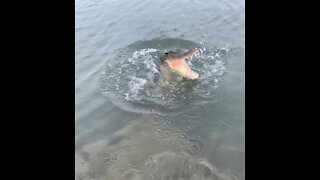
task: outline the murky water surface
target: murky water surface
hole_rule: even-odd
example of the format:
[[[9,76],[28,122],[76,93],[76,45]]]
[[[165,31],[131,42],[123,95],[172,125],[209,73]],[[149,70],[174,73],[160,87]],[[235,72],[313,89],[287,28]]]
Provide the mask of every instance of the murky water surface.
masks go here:
[[[219,0],[156,1],[126,0],[122,1],[108,0],[76,0],[76,72],[75,77],[76,91],[76,134],[75,138],[76,178],[85,180],[94,179],[120,180],[179,179],[245,179],[244,116],[244,0],[223,1]],[[159,70],[159,59],[164,53],[176,49],[197,49],[199,53],[187,61],[191,68],[199,74],[199,79],[192,81],[181,78],[170,82],[164,80]]]

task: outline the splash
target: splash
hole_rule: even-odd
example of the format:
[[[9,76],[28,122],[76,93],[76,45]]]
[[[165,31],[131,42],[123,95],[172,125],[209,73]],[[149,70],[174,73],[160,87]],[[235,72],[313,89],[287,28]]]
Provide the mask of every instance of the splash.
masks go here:
[[[226,48],[219,49],[206,47],[204,43],[197,44],[190,41],[178,39],[156,39],[143,42],[138,42],[127,47],[117,50],[114,54],[114,58],[107,61],[106,67],[102,73],[101,84],[102,94],[112,99],[120,107],[134,112],[143,111],[145,114],[157,112],[163,112],[167,113],[181,109],[189,105],[199,104],[211,101],[217,97],[217,90],[219,87],[219,83],[227,70],[226,65],[227,59],[230,49]],[[199,74],[199,79],[192,81],[180,78],[173,82],[169,82],[164,79],[159,71],[159,59],[166,52],[173,49],[180,49],[184,50],[193,49],[197,49],[199,53],[191,59],[185,59],[191,68]],[[171,42],[169,46],[167,42]]]
[[[140,90],[143,90],[143,86],[146,84],[147,80],[142,78],[138,78],[134,76],[132,76],[130,81],[128,83],[130,93],[125,93],[126,97],[126,100],[136,99],[136,101],[139,97],[138,95]]]

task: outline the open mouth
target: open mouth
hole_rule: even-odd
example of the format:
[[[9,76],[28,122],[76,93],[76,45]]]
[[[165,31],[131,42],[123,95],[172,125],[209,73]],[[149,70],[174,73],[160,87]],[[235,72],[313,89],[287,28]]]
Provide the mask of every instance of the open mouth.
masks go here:
[[[199,77],[198,73],[194,72],[190,67],[185,60],[185,58],[192,58],[198,52],[195,50],[193,51],[189,51],[185,57],[180,58],[173,60],[167,60],[165,61],[168,65],[171,71],[179,75],[188,79],[196,79]]]

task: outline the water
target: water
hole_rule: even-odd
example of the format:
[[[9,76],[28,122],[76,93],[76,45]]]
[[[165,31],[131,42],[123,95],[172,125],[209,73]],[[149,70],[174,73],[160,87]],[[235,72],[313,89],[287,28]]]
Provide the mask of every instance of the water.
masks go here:
[[[75,76],[76,94],[76,134],[75,139],[76,179],[106,179],[110,180],[137,179],[245,179],[244,156],[245,156],[244,141],[244,7],[244,0],[221,1],[223,0],[155,1],[125,0],[121,1],[109,0],[76,0],[76,53],[76,72]],[[171,82],[164,81],[158,69],[158,60],[165,52],[176,49],[197,49],[199,54],[187,61],[193,70],[199,74],[199,79],[192,81],[181,79]]]

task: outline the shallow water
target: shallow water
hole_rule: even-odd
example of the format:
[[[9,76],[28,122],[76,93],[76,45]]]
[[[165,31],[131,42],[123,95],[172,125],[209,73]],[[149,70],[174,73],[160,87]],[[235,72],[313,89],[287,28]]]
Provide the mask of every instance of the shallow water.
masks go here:
[[[76,134],[75,139],[76,179],[215,179],[245,179],[244,116],[244,0],[223,1],[219,0],[155,1],[125,0],[121,1],[109,0],[76,0],[75,30],[76,34],[76,69],[75,80]],[[158,60],[165,52],[176,49],[197,49],[199,54],[187,61],[192,69],[199,73],[199,79],[194,81],[179,79],[173,82],[164,82],[158,69]]]

